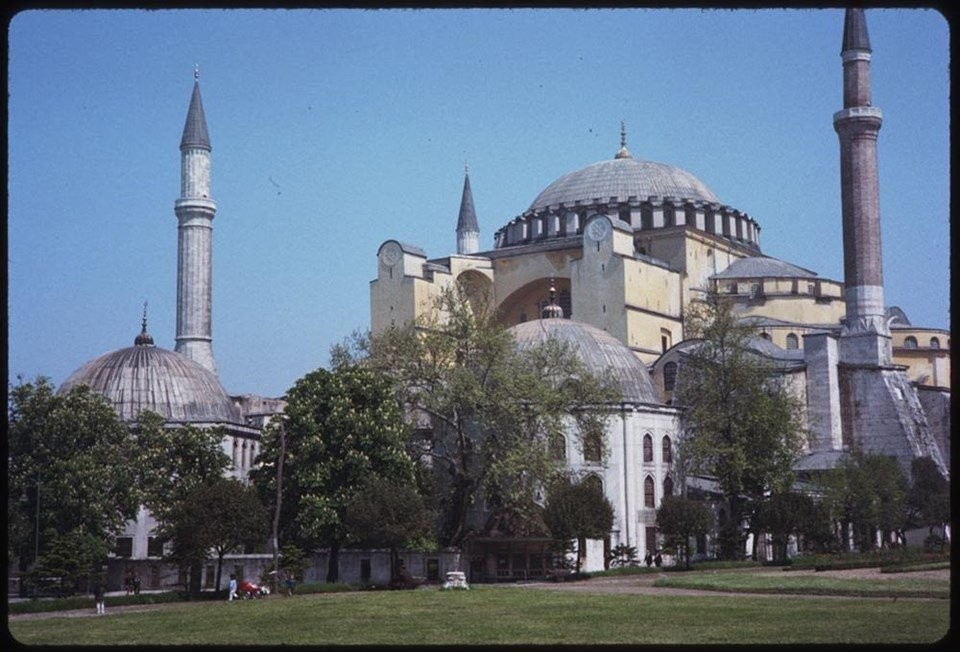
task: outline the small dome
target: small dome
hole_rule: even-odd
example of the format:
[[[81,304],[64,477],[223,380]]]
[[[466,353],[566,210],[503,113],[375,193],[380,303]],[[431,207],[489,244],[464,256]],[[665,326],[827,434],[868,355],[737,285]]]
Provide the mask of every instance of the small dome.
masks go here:
[[[552,336],[570,345],[590,372],[597,375],[612,374],[621,389],[620,400],[639,403],[656,404],[660,403],[645,365],[633,354],[631,350],[609,333],[588,324],[567,319],[540,319],[519,324],[509,329],[515,339],[518,349],[530,348],[542,343]]]
[[[714,203],[721,203],[715,194],[702,182],[685,170],[661,163],[634,159],[624,147],[614,159],[599,162],[565,175],[556,180],[540,193],[530,206],[529,211],[535,211],[562,203],[572,206],[577,200],[588,202],[597,197],[605,201],[612,197],[617,197],[619,201],[625,201],[632,196],[644,201],[650,196],[669,197]]]
[[[192,360],[178,353],[144,343],[108,353],[86,363],[67,378],[57,391],[62,394],[79,385],[88,385],[92,390],[108,399],[121,419],[127,422],[136,422],[141,411],[148,410],[158,413],[170,422],[198,423],[242,423],[239,410],[226,393],[215,374]]]

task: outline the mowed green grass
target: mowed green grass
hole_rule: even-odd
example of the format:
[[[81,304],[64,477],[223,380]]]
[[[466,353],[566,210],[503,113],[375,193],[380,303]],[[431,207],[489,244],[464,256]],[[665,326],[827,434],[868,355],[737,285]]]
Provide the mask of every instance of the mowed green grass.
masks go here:
[[[699,573],[660,578],[653,586],[707,590],[758,593],[799,594],[810,595],[836,595],[870,597],[910,597],[947,599],[950,595],[950,580],[902,578],[892,579],[879,579],[861,578],[855,579],[831,577],[829,573],[799,576],[791,573],[776,574],[720,573]]]
[[[271,598],[257,601],[180,603],[150,607],[140,612],[108,612],[105,616],[73,617],[7,621],[11,635],[19,642],[32,645],[245,645],[275,645],[386,644],[390,645],[527,644],[872,643],[931,643],[946,635],[949,625],[949,600],[878,600],[821,598],[642,595],[577,593],[518,587],[478,587],[468,591],[444,592],[432,589],[395,592],[359,592]]]

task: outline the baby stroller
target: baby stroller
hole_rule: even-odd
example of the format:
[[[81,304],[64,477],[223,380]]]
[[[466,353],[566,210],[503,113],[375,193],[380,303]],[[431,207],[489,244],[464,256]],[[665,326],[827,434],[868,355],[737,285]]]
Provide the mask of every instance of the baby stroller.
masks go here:
[[[249,581],[245,580],[238,585],[237,594],[241,599],[257,599],[265,596],[269,594],[269,588],[265,586],[259,586]]]

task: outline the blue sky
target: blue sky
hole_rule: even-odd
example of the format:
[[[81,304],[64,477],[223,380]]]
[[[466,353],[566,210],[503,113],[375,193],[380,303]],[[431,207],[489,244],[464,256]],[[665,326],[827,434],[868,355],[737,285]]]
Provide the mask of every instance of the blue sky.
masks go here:
[[[145,299],[149,304],[149,329],[159,347],[174,348],[177,232],[173,204],[179,193],[179,143],[197,65],[213,149],[214,247],[213,348],[227,392],[280,395],[306,372],[329,363],[329,347],[369,324],[369,291],[380,243],[391,237],[420,246],[433,258],[453,252],[464,166],[468,162],[483,249],[491,248],[494,231],[524,210],[541,190],[562,174],[614,156],[624,119],[633,156],[686,168],[722,199],[760,222],[762,252],[842,281],[838,143],[831,116],[842,107],[841,10],[485,10],[342,10],[46,10],[16,14],[9,24],[8,203],[9,377],[46,375],[58,384],[90,358],[133,344]],[[949,28],[943,16],[933,10],[885,9],[866,12],[873,53],[873,101],[885,114],[879,137],[880,194],[886,301],[905,310],[913,324],[949,329]]]

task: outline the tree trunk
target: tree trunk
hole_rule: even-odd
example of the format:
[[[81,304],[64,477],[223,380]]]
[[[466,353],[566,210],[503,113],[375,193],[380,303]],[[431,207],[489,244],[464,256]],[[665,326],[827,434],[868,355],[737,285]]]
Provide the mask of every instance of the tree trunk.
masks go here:
[[[222,565],[223,561],[224,553],[218,553],[218,561],[216,575],[216,592],[218,596],[221,596]]]
[[[455,477],[448,520],[448,530],[449,534],[445,544],[449,546],[460,546],[466,534],[466,523],[470,497],[470,482],[462,477]]]
[[[581,561],[582,557],[585,553],[586,541],[584,537],[577,537],[577,547],[576,560],[575,573],[579,578],[581,567]]]
[[[331,543],[328,564],[328,570],[326,579],[327,583],[336,583],[339,578],[339,560],[340,542],[339,541]]]
[[[391,581],[396,580],[398,575],[397,571],[398,565],[397,563],[398,559],[398,554],[396,546],[391,546],[390,551],[390,575]]]
[[[201,592],[201,579],[203,563],[201,562],[192,562],[189,569],[188,590],[188,594],[194,597],[198,597]]]

